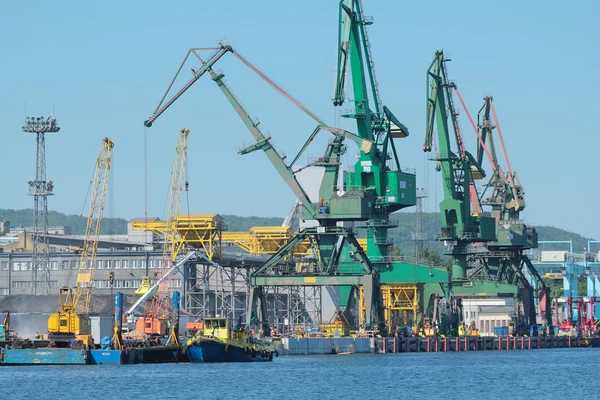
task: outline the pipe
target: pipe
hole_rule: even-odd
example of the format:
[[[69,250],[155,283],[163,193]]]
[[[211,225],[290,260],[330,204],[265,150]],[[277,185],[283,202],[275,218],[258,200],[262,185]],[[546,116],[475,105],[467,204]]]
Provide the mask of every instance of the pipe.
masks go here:
[[[184,265],[187,261],[194,257],[199,257],[214,263],[199,251],[192,251],[186,255],[183,259],[176,264],[159,279],[146,293],[137,300],[134,304],[126,313],[127,317],[128,316],[132,315],[135,311],[150,295],[156,291],[160,284],[172,274],[173,272],[178,270],[180,266]]]

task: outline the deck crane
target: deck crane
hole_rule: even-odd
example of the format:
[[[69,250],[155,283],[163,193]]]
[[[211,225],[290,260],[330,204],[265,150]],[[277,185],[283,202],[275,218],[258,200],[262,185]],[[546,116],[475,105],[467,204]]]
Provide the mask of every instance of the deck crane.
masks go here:
[[[370,261],[356,239],[352,230],[338,225],[340,221],[366,221],[375,217],[371,232],[378,232],[370,239],[378,245],[384,245],[388,239],[382,235],[391,224],[382,210],[389,203],[397,209],[414,204],[415,196],[414,174],[386,169],[384,156],[369,161],[373,163],[372,170],[364,164],[360,171],[365,177],[365,188],[359,186],[361,181],[345,183],[343,188],[338,188],[341,155],[346,151],[345,139],[356,142],[361,151],[374,157],[382,151],[374,144],[373,137],[360,136],[344,130],[330,127],[268,78],[229,45],[220,43],[213,54],[205,61],[196,53],[197,49],[191,49],[186,58],[192,54],[202,62],[202,67],[192,70],[193,78],[171,98],[165,102],[166,97],[185,62],[181,66],[155,111],[144,124],[148,127],[196,81],[208,71],[253,136],[254,143],[238,150],[238,154],[247,154],[256,150],[262,150],[302,204],[304,220],[317,220],[318,226],[305,228],[299,232],[250,277],[251,293],[247,322],[262,324],[264,332],[269,332],[263,286],[321,286],[325,285],[344,286],[363,286],[366,309],[365,325],[369,328],[383,323],[383,315],[379,285],[379,266],[388,267],[389,263],[385,253],[380,253]],[[255,122],[223,81],[223,74],[213,72],[212,67],[226,52],[230,52],[260,76],[290,101],[316,121],[318,125],[291,163],[287,164],[284,157],[277,151]],[[304,167],[298,167],[294,165],[321,129],[330,132],[335,137],[329,142],[324,156]],[[296,178],[297,172],[310,166],[323,167],[324,173],[318,199],[311,199]],[[294,264],[293,250],[306,240],[310,241],[317,256],[314,264],[309,268],[301,268]],[[385,125],[377,127],[377,138],[407,134],[406,130],[385,107],[387,119],[379,121]],[[347,243],[353,260],[353,265],[341,267],[339,261]],[[388,185],[375,190],[375,184],[383,178]],[[383,139],[383,148],[387,148],[389,141]]]
[[[549,289],[531,262],[525,251],[537,247],[538,235],[534,227],[526,225],[520,218],[520,213],[525,207],[524,190],[516,173],[512,170],[494,107],[493,97],[485,96],[483,105],[478,112],[477,129],[474,127],[478,140],[477,160],[481,165],[485,154],[493,171],[490,179],[480,197],[481,204],[491,209],[490,214],[496,221],[496,232],[497,240],[488,242],[485,247],[490,251],[483,260],[488,273],[522,287],[514,324],[515,331],[520,334],[530,334],[529,326],[536,326],[536,312],[534,304],[534,297],[538,298],[543,321],[542,329],[553,335],[550,294]],[[501,166],[498,160],[494,135],[499,140],[506,167],[506,172]],[[523,272],[525,268],[534,281],[535,288]],[[488,189],[492,191],[491,195],[485,197]],[[461,104],[462,99],[457,91]]]
[[[189,128],[182,128],[179,134],[171,177],[167,221],[164,239],[162,261],[162,270],[167,271],[168,277],[159,284],[156,295],[147,300],[145,314],[136,324],[137,329],[149,334],[162,334],[165,325],[169,331],[169,338],[172,343],[177,343],[177,333],[173,331],[175,324],[173,312],[174,308],[171,306],[170,290],[172,273],[170,272],[173,267],[181,246],[176,239],[177,232],[176,225],[176,218],[179,214],[181,199],[184,190],[188,190],[189,185],[185,178],[187,162]]]
[[[477,161],[464,147],[456,119],[457,115],[454,109],[452,99],[452,89],[456,86],[448,78],[446,63],[450,60],[444,57],[443,50],[438,50],[427,72],[428,97],[427,102],[427,121],[424,151],[431,151],[434,132],[434,123],[437,123],[437,129],[439,152],[434,159],[437,163],[436,170],[441,171],[444,193],[444,198],[440,204],[442,223],[441,233],[438,239],[444,241],[450,248],[446,254],[452,256],[452,266],[449,271],[449,279],[444,288],[445,302],[442,308],[440,331],[446,335],[457,336],[462,314],[460,299],[454,297],[453,284],[462,285],[467,279],[467,257],[473,253],[472,244],[496,240],[494,218],[476,213],[472,208],[472,184],[475,173],[485,177],[485,173]],[[451,116],[454,129],[453,134],[457,150],[452,150],[451,135],[448,125],[448,116]]]
[[[93,279],[96,261],[96,254],[109,178],[112,158],[113,141],[106,137],[102,141],[96,165],[92,183],[92,190],[85,235],[79,263],[76,288],[63,287],[59,289],[59,311],[51,315],[48,320],[48,330],[50,339],[63,344],[76,337],[80,337],[87,345],[91,345],[91,329],[88,314],[90,310]]]

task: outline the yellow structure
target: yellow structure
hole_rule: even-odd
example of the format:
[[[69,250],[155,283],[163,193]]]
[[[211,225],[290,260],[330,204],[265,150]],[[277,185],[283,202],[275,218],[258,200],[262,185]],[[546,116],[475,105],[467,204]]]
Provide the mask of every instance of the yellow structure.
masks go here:
[[[249,232],[226,232],[227,225],[219,214],[194,214],[192,215],[177,215],[174,219],[174,225],[175,235],[172,241],[176,244],[172,247],[174,253],[171,257],[175,257],[183,247],[203,249],[212,260],[215,254],[220,259],[222,242],[229,242],[253,255],[272,255],[288,243],[295,233],[290,226],[258,226],[250,228]],[[165,221],[150,221],[146,222],[132,222],[132,229],[150,231],[164,238],[168,235],[169,224]],[[296,247],[295,254],[305,254],[310,251],[310,243],[306,241]]]
[[[413,284],[395,284],[391,285],[381,285],[384,313],[384,317],[388,333],[393,333],[400,324],[401,318],[404,325],[411,325],[408,321],[416,322],[419,305],[418,287]],[[359,290],[360,311],[359,316],[359,323],[363,326],[365,318],[366,312],[364,305],[363,287],[361,286]]]
[[[184,127],[180,132],[179,140],[178,140],[172,173],[171,186],[169,197],[169,206],[165,232],[165,245],[163,251],[163,256],[164,262],[169,262],[169,256],[171,266],[175,262],[178,251],[175,251],[177,245],[176,237],[177,235],[177,222],[176,218],[179,214],[181,199],[184,188],[187,190],[187,182],[185,182],[185,174],[187,167],[187,160],[188,142],[187,140],[190,130]],[[166,245],[168,242],[169,246]]]
[[[219,214],[181,214],[174,217],[174,226],[175,234],[172,258],[176,258],[181,249],[186,247],[204,250],[206,254],[210,259],[221,258],[221,246],[223,231],[227,231],[227,225]],[[137,230],[151,231],[165,238],[168,234],[169,224],[167,221],[150,221],[148,222],[132,222],[132,229]]]
[[[284,246],[293,237],[294,233],[292,228],[288,226],[256,226],[249,229],[249,232],[227,232],[223,234],[222,240],[231,243],[253,255],[273,255]],[[303,254],[307,253],[310,247],[307,240],[298,246],[295,250],[295,254]]]
[[[367,252],[367,239],[365,238],[357,238],[357,240],[360,245],[365,253]]]
[[[76,287],[72,289],[68,287],[59,288],[59,303],[58,312],[51,315],[48,320],[48,331],[50,339],[61,340],[66,340],[78,335],[83,338],[86,344],[90,344],[91,338],[91,329],[88,314],[90,310],[91,302],[92,283],[96,261],[96,255],[104,206],[109,180],[114,142],[107,137],[102,140],[100,151],[96,163],[85,236],[83,242],[83,247],[79,261]]]

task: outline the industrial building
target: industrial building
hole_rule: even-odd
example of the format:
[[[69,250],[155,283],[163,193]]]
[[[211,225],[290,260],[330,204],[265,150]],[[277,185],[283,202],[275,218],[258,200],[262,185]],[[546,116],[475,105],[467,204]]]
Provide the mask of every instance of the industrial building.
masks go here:
[[[209,264],[204,262],[190,263],[170,280],[170,289],[182,292],[182,308],[189,314],[199,316],[228,316],[235,318],[245,314],[249,289],[248,281],[250,273],[266,261],[265,255],[252,255],[241,250],[237,246],[258,247],[248,243],[251,233],[247,233],[244,241],[243,233],[234,233],[230,235],[238,242],[227,241],[227,250],[222,252],[220,264]],[[115,291],[132,294],[139,288],[144,276],[149,276],[152,285],[166,272],[162,248],[163,244],[159,234],[133,229],[132,223],[159,223],[159,218],[132,218],[128,225],[128,235],[100,235],[93,282],[94,294],[107,295]],[[272,320],[282,331],[300,327],[304,328],[320,322],[322,310],[320,290],[305,288],[275,288],[268,295]],[[4,246],[0,256],[0,295],[32,295],[32,277],[33,259],[31,251],[31,233],[24,232],[18,235],[18,241]],[[75,287],[84,237],[80,236],[48,234],[50,281],[52,292],[58,293],[58,287]],[[108,277],[111,272],[114,280],[112,286]],[[269,244],[275,245],[272,237]]]

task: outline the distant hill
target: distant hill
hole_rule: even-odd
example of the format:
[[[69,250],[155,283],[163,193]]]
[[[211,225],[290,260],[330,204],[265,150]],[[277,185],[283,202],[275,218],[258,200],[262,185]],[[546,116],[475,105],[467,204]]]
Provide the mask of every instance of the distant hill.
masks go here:
[[[233,215],[222,214],[222,216],[228,225],[228,231],[233,232],[243,232],[248,231],[251,227],[258,226],[280,226],[283,222],[284,218],[274,217],[260,217],[254,216],[244,217]]]
[[[392,219],[398,221],[398,229],[392,230],[391,235],[396,245],[400,246],[402,253],[408,255],[412,254],[413,243],[411,240],[411,232],[415,232],[416,222],[416,214],[413,212],[400,212],[392,215]],[[584,237],[576,233],[549,226],[536,226],[539,241],[564,240],[573,240],[573,250],[576,252],[582,252],[584,248],[587,248],[587,241],[593,239]],[[432,249],[442,252],[444,248],[442,243],[435,241],[441,229],[441,218],[439,213],[423,213],[422,222],[424,231],[429,239],[428,246]],[[547,250],[559,249],[566,249],[565,245],[558,247],[560,245],[544,244],[540,244],[539,247]]]
[[[588,240],[596,240],[594,239],[584,237],[576,233],[557,228],[550,226],[535,226],[538,232],[539,240],[544,240],[548,241],[557,240],[573,240],[573,251],[580,254],[584,249],[587,251]],[[548,244],[540,244],[539,247],[544,249],[551,250],[557,247],[556,245]],[[561,249],[565,249],[565,245],[562,245]]]
[[[48,222],[49,226],[70,226],[72,230],[72,234],[85,234],[87,220],[87,216],[69,215],[54,211],[48,211]],[[10,209],[0,209],[0,221],[10,221],[11,227],[29,227],[33,226],[33,209],[14,210]],[[103,218],[101,226],[101,234],[126,234],[128,221],[122,218]]]
[[[403,254],[412,255],[413,243],[411,239],[411,233],[415,231],[416,223],[416,214],[412,212],[400,212],[392,215],[392,219],[398,222],[398,229],[390,230],[390,235],[396,245],[400,247]],[[254,226],[277,226],[282,224],[284,218],[276,217],[261,217],[253,216],[245,217],[234,215],[221,214],[228,224],[228,230],[232,232],[242,232],[247,231]],[[540,240],[572,240],[574,251],[580,252],[587,247],[587,238],[576,233],[549,226],[536,226]],[[71,226],[73,234],[84,234],[87,216],[69,215],[49,210],[49,226]],[[443,251],[443,244],[434,240],[440,232],[441,222],[440,213],[423,213],[422,222],[424,231],[429,239],[428,247],[439,252]],[[32,226],[33,211],[29,209],[20,210],[0,209],[0,221],[10,221],[12,227],[23,226]],[[128,220],[121,218],[104,218],[101,228],[101,234],[126,234]],[[553,245],[544,245],[544,249],[554,249]],[[365,232],[359,232],[359,236],[363,236]]]

